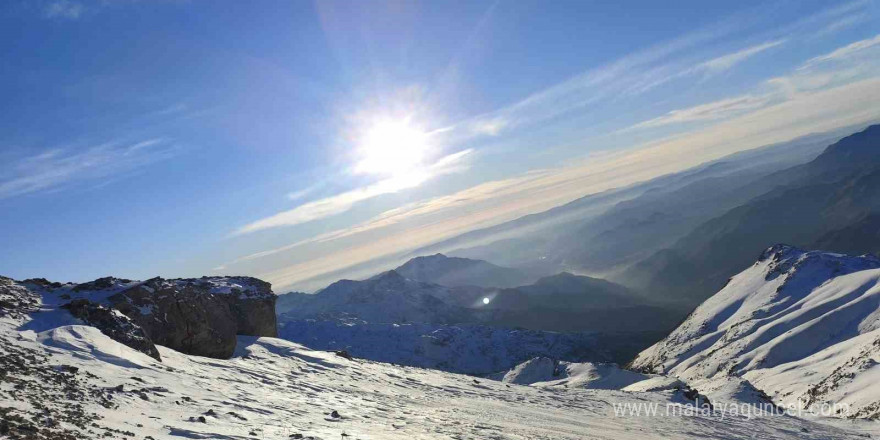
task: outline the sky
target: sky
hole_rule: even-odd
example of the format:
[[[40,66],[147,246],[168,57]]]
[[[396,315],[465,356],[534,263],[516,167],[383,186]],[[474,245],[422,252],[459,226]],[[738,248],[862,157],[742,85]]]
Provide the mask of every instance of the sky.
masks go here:
[[[0,274],[18,279],[37,277],[78,282],[109,275],[136,279],[214,275],[253,275],[271,282],[277,292],[317,289],[340,277],[358,278],[383,270],[409,251],[459,234],[557,206],[586,195],[678,171],[731,153],[818,132],[880,120],[880,11],[877,1],[619,1],[266,1],[8,0],[0,8]]]

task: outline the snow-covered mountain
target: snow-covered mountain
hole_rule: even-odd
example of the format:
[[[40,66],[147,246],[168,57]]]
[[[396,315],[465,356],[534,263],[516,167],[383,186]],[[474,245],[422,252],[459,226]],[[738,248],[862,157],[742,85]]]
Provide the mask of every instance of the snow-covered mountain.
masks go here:
[[[658,332],[674,327],[673,317],[659,308],[630,306],[633,296],[627,289],[602,280],[565,274],[545,278],[533,285],[516,288],[496,289],[470,286],[452,287],[411,280],[392,270],[363,281],[341,280],[314,294],[293,293],[282,296],[284,308],[278,310],[279,333],[283,338],[319,349],[348,351],[356,356],[381,361],[473,374],[485,374],[509,368],[533,356],[546,356],[569,361],[606,361],[624,362],[663,335]]]
[[[347,352],[355,357],[397,364],[436,369],[459,373],[483,375],[507,369],[526,359],[537,356],[544,356],[568,360],[621,361],[626,355],[621,356],[616,350],[627,351],[625,344],[634,345],[617,337],[602,338],[596,333],[564,333],[492,327],[484,325],[448,325],[318,321],[314,320],[281,321],[279,332],[280,337],[317,349]],[[619,341],[623,347],[615,346]]]
[[[451,287],[466,286],[493,287],[501,288],[521,286],[529,283],[532,279],[524,273],[518,270],[495,265],[486,261],[455,257],[448,257],[439,253],[434,255],[417,257],[410,260],[395,269],[400,275],[412,280],[438,284]]]
[[[598,438],[631,439],[735,439],[739,438],[856,440],[864,437],[850,427],[835,427],[795,417],[766,417],[751,419],[694,411],[682,416],[694,403],[659,392],[529,387],[431,370],[353,359],[343,353],[321,352],[278,338],[239,337],[232,359],[217,359],[187,355],[160,345],[160,360],[134,350],[68,315],[65,322],[44,302],[52,297],[12,284],[0,291],[0,438],[45,440],[102,439],[325,439],[446,439],[569,440]]]
[[[704,391],[706,386],[718,388],[731,381],[760,389],[778,405],[811,408],[825,404],[837,404],[839,408],[848,408],[848,417],[875,418],[880,414],[880,273],[880,259],[870,256],[856,257],[816,251],[803,251],[786,245],[777,245],[764,252],[756,263],[731,279],[725,287],[698,307],[683,324],[663,340],[640,354],[631,365],[646,372],[671,374]]]
[[[554,388],[611,389],[619,390],[631,385],[660,376],[640,373],[619,368],[616,364],[587,362],[581,363],[557,361],[547,357],[536,357],[520,364],[503,374],[500,378],[502,382],[539,387]],[[682,383],[674,379],[668,379],[670,389]]]
[[[288,299],[287,303],[291,305],[290,309],[284,313],[284,319],[289,320],[312,319],[324,321],[364,321],[374,323],[417,323],[450,324],[475,321],[474,312],[469,309],[451,304],[451,301],[443,301],[451,296],[450,288],[434,284],[407,279],[395,271],[391,270],[364,281],[343,280],[336,282],[314,294],[287,294],[297,296],[298,300]]]

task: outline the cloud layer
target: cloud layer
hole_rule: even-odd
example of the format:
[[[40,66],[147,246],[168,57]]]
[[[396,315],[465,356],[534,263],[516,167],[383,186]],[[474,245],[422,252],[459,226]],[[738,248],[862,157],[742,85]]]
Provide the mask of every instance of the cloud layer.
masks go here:
[[[0,199],[58,189],[86,181],[100,181],[155,162],[173,157],[179,151],[175,146],[162,139],[150,139],[132,144],[118,143],[108,143],[74,151],[63,148],[48,149],[36,154],[8,160],[4,166],[0,168]]]

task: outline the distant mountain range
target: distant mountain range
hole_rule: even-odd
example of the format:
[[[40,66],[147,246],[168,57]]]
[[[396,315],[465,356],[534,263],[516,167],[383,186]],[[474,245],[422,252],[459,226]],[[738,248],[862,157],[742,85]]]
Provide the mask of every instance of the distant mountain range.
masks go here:
[[[553,331],[591,331],[618,332],[667,331],[682,317],[655,305],[627,288],[609,281],[566,273],[541,278],[533,284],[507,288],[491,287],[495,280],[502,284],[524,277],[520,272],[478,260],[448,257],[439,254],[413,259],[398,268],[361,281],[341,280],[313,294],[293,293],[279,296],[277,313],[287,320],[307,319],[344,322],[452,324],[474,324]],[[411,279],[402,273],[409,273],[424,280],[444,280],[460,283],[452,286]],[[478,280],[483,286],[475,285]]]
[[[569,272],[594,274],[627,287],[652,304],[661,303],[685,313],[722,287],[727,279],[750,264],[763,249],[780,241],[803,247],[858,254],[880,251],[880,126],[873,126],[846,137],[842,132],[814,135],[733,155],[686,171],[576,200],[564,206],[443,241],[421,251],[444,251],[451,255],[486,259],[533,275]]]
[[[341,280],[313,294],[294,293],[278,296],[279,333],[285,338],[317,348],[351,350],[361,356],[376,360],[483,374],[506,368],[534,356],[551,356],[572,361],[626,361],[670,329],[683,317],[679,314],[650,304],[627,288],[608,281],[565,273],[543,278],[530,285],[504,288],[475,286],[477,281],[482,283],[509,282],[522,276],[519,272],[477,260],[446,257],[440,254],[412,260],[398,268],[361,281]],[[455,281],[463,285],[452,287],[405,277],[401,272],[407,272],[423,279]],[[440,333],[450,335],[438,349],[432,341]],[[472,339],[486,337],[490,340],[466,342]],[[500,360],[487,363],[486,356]],[[525,343],[529,349],[514,348]],[[440,356],[440,351],[452,357]],[[564,336],[556,332],[571,333]]]
[[[409,279],[452,287],[470,286],[489,287],[514,287],[528,284],[532,279],[524,273],[516,269],[501,267],[485,261],[465,258],[448,257],[439,253],[434,255],[413,258],[395,269],[397,273]]]
[[[677,173],[666,175],[644,182],[583,197],[564,205],[495,226],[466,233],[414,251],[413,256],[442,252],[454,256],[482,259],[498,264],[516,268],[531,274],[548,275],[564,271],[603,273],[624,267],[668,246],[700,224],[767,191],[768,187],[755,183],[762,178],[814,159],[828,145],[844,136],[844,131],[807,136],[787,142],[738,153]]]
[[[725,284],[727,279],[751,263],[756,255],[772,243],[783,242],[806,248],[859,254],[880,252],[880,238],[878,218],[880,214],[880,126],[873,126],[833,144],[811,162],[767,176],[752,185],[766,189],[762,194],[701,224],[666,249],[659,251],[629,268],[618,280],[637,290],[644,291],[649,289],[662,297],[688,304],[697,304]]]

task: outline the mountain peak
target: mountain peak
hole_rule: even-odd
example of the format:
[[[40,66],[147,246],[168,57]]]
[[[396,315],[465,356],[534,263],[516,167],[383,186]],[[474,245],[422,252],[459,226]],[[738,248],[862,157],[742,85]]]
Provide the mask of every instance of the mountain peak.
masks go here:
[[[398,273],[411,280],[439,284],[451,287],[465,286],[496,287],[502,288],[513,287],[526,284],[529,280],[527,276],[515,269],[498,266],[486,261],[459,257],[450,257],[440,253],[431,255],[415,257],[395,269]]]
[[[768,259],[779,260],[786,258],[794,254],[802,254],[803,251],[793,246],[785,244],[779,243],[768,248],[762,253],[758,259],[759,262],[767,261]]]
[[[402,286],[406,284],[409,279],[401,274],[396,270],[392,269],[374,276],[369,279],[370,281],[374,281],[376,285],[382,285],[387,287],[394,286]]]
[[[826,148],[824,152],[813,161],[819,163],[854,166],[858,167],[870,164],[872,166],[880,160],[880,124],[870,126],[859,132],[850,135],[843,138]]]

